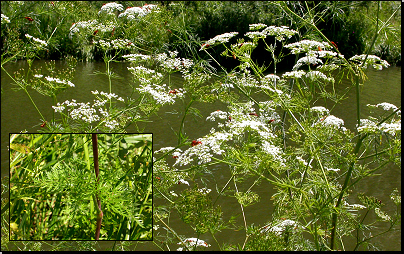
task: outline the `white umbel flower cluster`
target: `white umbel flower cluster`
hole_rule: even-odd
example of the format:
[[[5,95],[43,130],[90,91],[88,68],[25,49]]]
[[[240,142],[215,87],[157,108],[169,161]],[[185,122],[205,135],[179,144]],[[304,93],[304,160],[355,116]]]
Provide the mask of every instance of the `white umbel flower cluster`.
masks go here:
[[[209,47],[224,43],[228,42],[230,39],[238,34],[238,32],[228,32],[230,33],[226,33],[219,35],[218,35],[213,38],[212,38],[206,42],[206,43],[201,46],[200,51],[203,50],[204,50]]]
[[[297,33],[297,31],[290,29],[286,26],[277,27],[275,26],[269,26],[262,31],[262,33],[267,34],[265,35],[275,36],[276,40],[281,41],[285,40],[285,38],[291,38],[293,35]]]
[[[259,23],[257,24],[250,24],[249,26],[249,30],[253,31],[255,30],[259,30],[263,28],[265,28],[268,26],[265,24]]]
[[[123,5],[115,3],[116,2],[113,2],[105,4],[101,7],[101,11],[100,9],[99,14],[103,12],[105,12],[109,14],[109,13],[113,13],[115,10],[120,11],[124,10],[123,9]]]
[[[396,112],[397,117],[392,118],[389,122],[384,122],[380,124],[378,124],[374,118],[370,119],[360,119],[360,126],[356,126],[359,133],[363,132],[368,133],[379,133],[383,132],[389,134],[393,136],[400,135],[401,133],[401,109]],[[386,111],[391,111],[389,110],[396,111],[398,108],[394,105],[390,103],[384,102],[375,105],[367,104],[368,107],[377,108],[381,108]]]
[[[10,23],[10,21],[8,17],[6,15],[2,14],[1,15],[1,24],[2,24]]]
[[[131,62],[135,62],[140,60],[144,61],[152,59],[150,58],[152,57],[148,55],[138,54],[129,54],[127,55],[123,55],[122,57]]]
[[[221,111],[222,110],[218,110],[213,112],[206,118],[207,122],[208,120],[211,121],[215,121],[217,117],[218,118],[224,120],[222,119],[227,119],[228,117],[227,112]]]
[[[282,76],[282,78],[286,79],[291,78],[302,78],[306,73],[306,72],[302,70],[297,70],[299,71],[293,71],[284,73]]]
[[[69,85],[71,87],[75,87],[75,86],[71,81],[65,80],[60,80],[59,78],[55,78],[47,76],[44,78],[49,82],[54,82],[56,83]],[[41,74],[34,74],[36,75],[32,75],[36,78],[41,78],[44,76]]]
[[[304,228],[297,223],[297,222],[292,220],[286,219],[277,224],[273,226],[269,225],[263,227],[263,229],[259,232],[264,233],[265,233],[269,231],[274,233],[279,236],[283,235],[281,234],[287,229],[285,228],[290,228],[290,230],[294,230],[300,228]]]
[[[253,30],[252,32],[248,32],[244,35],[254,40],[256,40],[261,38],[263,39],[267,37],[268,35],[273,36],[275,36],[275,39],[279,41],[283,41],[287,38],[291,38],[293,35],[297,33],[297,31],[290,29],[286,26],[283,26],[279,27],[273,26],[266,27],[266,25],[262,24],[253,24],[251,25],[250,26],[250,30]],[[264,27],[265,26],[266,28],[260,32],[254,30],[258,30]]]
[[[28,34],[25,34],[25,37],[29,39],[31,39],[35,42],[39,44],[36,44],[40,46],[40,47],[44,47],[48,45],[45,41],[39,39],[32,36]]]
[[[153,11],[158,11],[159,9],[157,5],[150,4],[146,4],[142,7],[129,7],[125,10],[126,11],[122,13],[117,17],[120,18],[124,17],[127,18],[129,20],[135,20],[135,19],[143,17],[147,15]]]
[[[394,111],[398,109],[395,105],[391,104],[392,103],[382,102],[384,103],[380,103],[375,105],[367,104],[368,107],[374,107],[381,108],[386,111],[392,110]],[[401,111],[397,111],[397,114],[401,114]]]
[[[329,110],[327,108],[320,106],[314,106],[316,107],[312,107],[311,110],[312,111],[319,113],[320,115],[329,114]]]
[[[72,82],[64,80],[61,80],[57,78],[53,78],[48,76],[44,78],[46,79],[46,80],[50,82],[55,82],[61,84],[66,84],[70,86],[71,87],[75,87],[75,86]],[[37,77],[39,77],[38,75]]]
[[[315,57],[306,56],[301,58],[297,61],[297,62],[293,67],[292,69],[295,71],[299,69],[301,66],[306,65],[312,65],[323,64],[322,60]]]
[[[378,70],[382,70],[384,66],[384,68],[388,68],[390,65],[387,61],[383,60],[380,58],[374,55],[369,55],[368,54],[367,59],[365,54],[361,54],[363,55],[355,55],[348,60],[356,62],[360,65],[362,65],[363,64],[363,68],[365,69],[369,66],[367,65],[372,65],[373,67],[374,68]],[[365,61],[364,65],[363,63]],[[365,60],[366,57],[366,61]]]
[[[201,240],[197,238],[188,238],[184,240],[183,241],[178,243],[178,245],[183,245],[185,244],[188,248],[190,247],[194,247],[196,244],[196,247],[200,247],[199,246],[203,247],[207,247],[211,246],[211,245],[202,240]],[[178,251],[182,251],[183,249],[183,247],[181,247],[176,250]]]
[[[339,118],[334,116],[335,115],[331,115],[327,116],[323,121],[323,124],[326,126],[334,126],[338,128],[339,128],[343,127],[344,123],[344,121],[343,120]]]
[[[317,50],[317,52],[319,48],[323,50],[326,49],[332,49],[332,46],[330,45],[326,42],[321,42],[310,40],[303,40],[298,42],[297,42],[286,45],[284,47],[290,49],[292,54],[306,53],[310,51]]]
[[[310,71],[304,76],[307,78],[313,81],[317,80],[321,80],[330,82],[334,82],[334,78],[332,77],[328,77],[323,73],[319,71]]]
[[[226,150],[227,142],[230,141],[238,142],[239,138],[243,136],[247,132],[251,134],[258,135],[262,138],[262,143],[258,146],[262,152],[272,155],[274,161],[279,161],[281,166],[285,164],[283,150],[273,144],[275,137],[270,126],[270,124],[279,122],[279,117],[273,108],[271,108],[272,102],[262,102],[262,111],[260,107],[260,116],[254,112],[253,105],[251,102],[235,106],[230,106],[230,112],[218,110],[211,113],[206,120],[211,121],[222,120],[217,126],[223,130],[217,131],[213,128],[209,134],[192,142],[191,147],[182,152],[175,154],[176,161],[173,166],[183,166],[187,165],[195,160],[199,164],[210,162],[215,155],[222,155]]]
[[[167,104],[172,104],[174,103],[176,98],[181,98],[184,96],[184,92],[181,88],[172,90],[170,90],[166,84],[159,85],[155,84],[147,84],[145,85],[140,85],[140,87],[135,89],[137,89],[140,93],[143,93],[151,95],[152,97],[156,102],[157,103],[162,105]]]
[[[78,32],[82,29],[91,29],[91,30],[95,28],[98,23],[98,21],[96,20],[90,20],[88,21],[80,21],[76,23],[73,23],[73,24],[70,29],[70,35]]]
[[[101,46],[101,48],[108,49],[112,49],[110,48],[117,49],[130,49],[135,47],[133,43],[130,40],[126,39],[117,39],[110,41],[100,40],[94,43]]]

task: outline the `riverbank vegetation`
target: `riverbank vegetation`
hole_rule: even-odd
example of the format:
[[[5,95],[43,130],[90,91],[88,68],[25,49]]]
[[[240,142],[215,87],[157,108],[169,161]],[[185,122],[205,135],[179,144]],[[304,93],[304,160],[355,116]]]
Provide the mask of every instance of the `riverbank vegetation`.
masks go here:
[[[398,54],[401,17],[400,6],[392,3],[374,2],[190,2],[149,3],[117,2],[12,2],[2,3],[2,71],[29,97],[41,120],[38,132],[66,133],[126,132],[129,125],[141,131],[137,123],[162,124],[148,122],[151,115],[161,113],[173,104],[182,104],[182,111],[169,111],[177,115],[172,142],[153,151],[153,242],[114,241],[109,248],[113,250],[151,249],[164,250],[346,250],[349,242],[349,250],[376,250],[380,248],[373,240],[401,230],[401,195],[398,188],[389,190],[389,199],[384,199],[356,191],[365,178],[380,177],[389,165],[401,166],[401,108],[386,101],[375,101],[364,109],[359,107],[361,99],[360,87],[367,81],[366,68],[382,70],[392,64],[373,53],[381,53],[380,48],[389,46],[390,60],[400,63]],[[8,178],[2,178],[2,249],[39,250],[99,249],[96,242],[56,242],[8,242],[8,233],[28,230],[24,219],[10,213],[10,207],[18,207],[21,215],[29,200],[21,196],[4,198],[19,181],[13,176],[8,187]],[[67,89],[76,89],[73,80],[77,61],[103,60],[106,72],[101,73],[109,83],[109,91],[92,91],[88,96],[94,102],[58,101],[58,95]],[[213,123],[211,131],[196,139],[187,133],[186,118],[201,117],[196,104],[221,101],[226,107],[214,111],[199,121]],[[123,95],[112,93],[116,76],[109,65],[116,60],[130,62],[128,69],[134,78],[126,83],[132,87],[132,93]],[[265,223],[255,225],[250,222],[249,208],[259,209],[265,205],[260,201],[267,193],[259,193],[256,188],[265,184],[275,193],[271,195],[272,212],[266,216]],[[333,114],[334,106],[342,102],[350,90],[355,91],[356,102],[346,109],[355,112],[356,126],[348,129],[344,121]],[[52,118],[46,119],[30,95],[34,91],[53,98]],[[36,59],[66,59],[67,69],[57,71],[52,60],[43,69],[34,66]],[[27,61],[30,67],[11,74],[6,71],[4,64],[20,59]],[[31,162],[18,169],[10,165],[14,172],[21,171],[27,182],[33,181]],[[242,231],[245,237],[236,244],[223,236],[232,231]],[[213,166],[224,172],[224,183],[208,177],[214,174]],[[230,200],[235,209],[228,214],[223,212],[223,200]],[[345,77],[351,84],[338,93],[335,89]],[[22,145],[14,148],[13,156],[32,156],[21,150]],[[100,239],[110,239],[121,234],[103,231]],[[183,84],[172,82],[171,77],[175,73],[182,76]],[[364,9],[373,14],[367,22],[362,22]],[[69,218],[61,218],[68,225],[79,225]],[[173,216],[178,216],[182,223],[172,223]],[[55,167],[44,169],[51,176]],[[65,145],[74,144],[64,138]],[[386,211],[386,204],[393,208]],[[108,221],[103,221],[103,229]]]
[[[230,31],[237,31],[243,35],[249,30],[248,24],[261,23],[279,26],[299,27],[300,37],[310,39],[313,35],[310,29],[291,23],[292,19],[276,5],[263,1],[165,1],[163,6],[159,1],[152,1],[147,4],[159,4],[159,14],[146,15],[142,20],[130,21],[131,15],[118,15],[112,17],[99,9],[108,1],[53,1],[4,1],[1,6],[3,15],[7,17],[2,23],[1,40],[1,54],[11,54],[27,40],[25,33],[48,42],[47,50],[40,52],[37,56],[42,59],[59,60],[72,55],[80,61],[102,60],[101,48],[91,42],[102,39],[115,39],[122,38],[131,39],[138,50],[158,53],[164,52],[164,50],[178,51],[181,57],[196,58],[196,52],[201,42],[220,34]],[[379,25],[379,36],[372,47],[372,39],[378,22],[376,19],[377,1],[322,1],[318,3],[312,2],[292,1],[287,6],[299,15],[310,15],[317,18],[313,21],[322,33],[336,43],[341,53],[348,57],[365,53],[369,49],[373,49],[369,53],[378,56],[392,64],[401,64],[401,3],[392,1],[382,2],[378,19],[387,23]],[[236,67],[237,62],[220,56],[222,47],[212,54],[222,66]],[[135,7],[141,7],[148,3],[142,1],[118,1],[122,6],[122,12]],[[260,43],[252,56],[261,64],[266,60],[260,57],[265,50],[264,43]],[[88,26],[87,31],[76,34],[78,27]],[[293,65],[293,58],[281,65]],[[94,21],[91,25],[84,22]],[[96,25],[103,22],[104,26]],[[25,57],[16,56],[20,59]]]

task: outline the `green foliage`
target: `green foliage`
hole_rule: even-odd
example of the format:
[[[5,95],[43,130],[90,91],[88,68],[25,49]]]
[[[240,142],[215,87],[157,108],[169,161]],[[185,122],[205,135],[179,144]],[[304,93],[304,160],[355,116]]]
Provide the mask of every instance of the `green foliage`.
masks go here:
[[[100,198],[104,215],[100,239],[149,239],[151,230],[151,167],[151,135],[99,135],[99,153],[100,181],[97,182],[93,171],[89,169],[90,164],[84,157],[85,146],[90,146],[82,134],[51,134],[21,134],[14,138],[15,145],[24,144],[31,149],[28,154],[19,152],[14,144],[11,159],[11,163],[10,219],[14,226],[11,235],[13,240],[30,239],[40,240],[63,239],[93,239],[94,235],[96,216],[92,196],[97,194]]]
[[[208,195],[202,190],[198,189],[198,186],[196,186],[191,190],[186,190],[182,192],[180,198],[178,199],[176,207],[183,221],[188,224],[194,229],[196,233],[201,234],[208,232],[213,234],[219,231],[223,228],[223,224],[222,213],[220,206],[214,207]]]
[[[351,13],[349,19],[356,23],[360,22],[360,26],[362,31],[361,36],[365,39],[363,39],[366,44],[366,50],[371,48],[374,32],[378,32],[379,36],[377,37],[374,45],[370,53],[378,56],[386,60],[391,64],[401,65],[401,3],[396,1],[383,1],[379,2],[371,1],[369,2],[358,2],[355,7],[355,11]],[[379,3],[380,4],[379,11],[378,8]]]
[[[360,26],[355,11],[373,4],[346,2],[242,2],[176,2],[155,12],[129,21],[118,18],[119,10],[106,16],[98,13],[104,2],[88,3],[89,10],[57,18],[41,12],[49,3],[26,4],[35,10],[18,31],[13,26],[17,23],[2,23],[2,38],[9,40],[4,46],[2,63],[26,57],[30,68],[17,72],[12,79],[30,98],[28,86],[54,99],[54,109],[60,107],[57,96],[73,77],[76,60],[70,57],[68,69],[56,72],[54,62],[47,63],[45,71],[33,68],[34,59],[53,47],[64,18],[85,21],[88,13],[109,29],[95,31],[92,26],[70,35],[59,35],[72,41],[70,48],[83,59],[103,59],[106,65],[105,77],[109,80],[109,93],[93,91],[96,99],[94,109],[83,103],[69,102],[59,111],[60,119],[54,116],[48,124],[38,109],[46,130],[70,132],[126,131],[130,124],[148,120],[151,115],[180,100],[185,108],[180,112],[175,109],[169,113],[178,113],[179,125],[173,147],[164,147],[153,153],[162,155],[153,159],[151,135],[98,134],[100,178],[96,180],[93,170],[89,134],[13,134],[10,143],[10,186],[2,185],[2,230],[10,233],[13,240],[40,239],[92,240],[98,215],[95,196],[99,197],[104,215],[100,240],[150,240],[160,250],[170,250],[181,245],[191,251],[212,246],[200,238],[208,234],[217,244],[213,247],[223,250],[326,250],[345,249],[347,238],[357,242],[353,249],[373,249],[373,238],[399,230],[401,197],[397,188],[390,195],[396,211],[386,211],[378,197],[355,192],[363,179],[380,175],[389,163],[401,164],[401,108],[388,103],[369,105],[372,114],[365,120],[360,106],[360,87],[366,79],[364,70],[369,64],[376,68],[389,65],[383,60],[371,55],[348,59],[349,55],[362,53],[364,42],[370,50],[379,42],[380,33],[362,40],[366,26]],[[217,124],[207,135],[191,141],[185,130],[186,116],[202,117],[194,102],[212,102],[216,100],[226,103],[227,109],[214,111],[206,119]],[[111,92],[115,75],[109,64],[127,53],[143,53],[130,56],[134,93],[124,100]],[[343,120],[332,115],[335,105],[341,102],[350,88],[357,91],[357,102],[350,107],[357,112],[357,127],[346,129]],[[266,223],[256,226],[251,223],[248,211],[264,205],[262,201],[269,192],[259,193],[255,187],[264,183],[270,185],[272,210],[265,219]],[[62,242],[51,246],[53,250],[71,249],[94,250],[94,244]],[[245,241],[234,244],[216,239],[219,234],[226,235],[229,230],[242,231]],[[399,9],[394,9],[384,16],[376,9],[380,31],[388,31],[390,22]],[[279,63],[294,53],[293,70],[278,76]],[[43,244],[21,243],[12,244],[2,242],[2,248],[41,249]],[[14,21],[19,10],[24,17],[28,10],[16,8],[21,3],[12,3],[4,8]],[[48,38],[46,47],[18,34],[27,31],[40,38]],[[68,81],[52,83],[34,79],[31,75],[49,75]],[[353,83],[339,94],[335,88],[345,77]],[[221,202],[226,199],[237,208],[224,215]],[[65,8],[86,7],[87,3],[56,2]],[[129,250],[131,243],[115,242],[111,250]],[[183,86],[171,81],[171,74],[179,72],[184,80]],[[190,226],[191,232],[181,236],[183,224],[173,219],[178,214],[182,222]],[[220,170],[222,179],[211,179],[213,166]],[[234,62],[235,68],[226,68],[219,56]],[[254,54],[270,60],[263,64],[255,59]],[[90,118],[85,112],[99,112],[101,117]],[[145,3],[122,2],[124,8]],[[211,64],[212,60],[223,72],[216,74]],[[9,206],[3,199],[8,190],[11,196]],[[115,39],[123,40],[125,45],[109,44]],[[201,45],[202,40],[211,39],[212,45]],[[383,232],[376,222],[388,226]],[[297,39],[296,48],[291,50],[291,43]],[[270,66],[273,74],[264,74]],[[378,216],[369,221],[369,213]],[[361,204],[352,204],[357,197]],[[71,110],[79,104],[80,110]],[[158,200],[152,205],[152,196]],[[65,25],[65,33],[71,26]],[[286,24],[292,28],[281,27]]]

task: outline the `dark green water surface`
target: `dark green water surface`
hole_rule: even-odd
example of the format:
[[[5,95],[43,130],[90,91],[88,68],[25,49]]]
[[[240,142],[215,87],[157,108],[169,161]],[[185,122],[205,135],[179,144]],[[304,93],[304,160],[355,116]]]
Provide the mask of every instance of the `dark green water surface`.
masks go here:
[[[40,117],[27,96],[23,91],[15,92],[10,78],[2,71],[1,76],[2,93],[1,98],[1,177],[7,175],[9,171],[8,142],[8,132],[19,132],[25,129],[31,132],[35,132],[39,129]],[[401,67],[393,67],[380,71],[371,69],[366,72],[368,79],[362,87],[361,97],[362,119],[369,114],[365,104],[375,104],[383,102],[388,102],[401,107]],[[75,77],[72,81],[77,87],[70,88],[58,96],[60,102],[67,100],[76,99],[77,102],[91,102],[95,97],[91,94],[92,90],[109,92],[108,80],[106,76],[92,74],[96,71],[105,71],[105,63],[78,63]],[[174,106],[165,106],[159,111],[159,115],[150,117],[151,122],[146,125],[141,125],[146,133],[153,133],[153,147],[154,151],[167,146],[176,146],[177,140],[174,131],[178,132],[182,115],[175,112],[182,112],[185,106],[179,100]],[[391,166],[382,172],[382,176],[365,179],[354,192],[364,192],[368,195],[373,195],[387,203],[383,210],[393,214],[393,206],[389,196],[392,190],[397,187],[401,194],[401,169],[395,166]],[[262,225],[269,220],[273,207],[270,198],[275,189],[266,182],[262,182],[254,191],[262,197],[259,203],[245,208],[247,224]],[[192,106],[198,108],[203,117],[195,119],[188,117],[185,122],[185,131],[190,139],[196,139],[209,133],[213,123],[206,121],[206,117],[212,112],[218,109],[228,111],[223,103],[206,104],[196,103]],[[122,78],[112,80],[112,92],[124,98],[130,95],[132,89],[129,85],[131,74],[127,69],[129,63],[111,63],[112,70]],[[353,88],[346,100],[335,108],[332,114],[344,120],[346,128],[353,129],[356,123],[355,94]],[[401,230],[375,239],[373,243],[377,244],[381,250],[401,250]],[[212,190],[212,198],[216,199],[215,184],[221,189],[229,178],[228,170],[220,165],[216,165],[213,169],[213,176],[206,176]],[[225,242],[242,245],[246,236],[243,231],[225,230],[215,235],[220,244]],[[52,117],[52,99],[41,95],[31,89],[31,95],[41,111],[48,120]],[[175,213],[169,222],[178,234],[188,237],[197,237],[189,226],[181,221]],[[240,205],[233,200],[235,198],[223,197],[218,200],[225,215],[224,220],[228,220],[230,214],[240,210]],[[11,75],[14,71],[27,67],[23,60],[16,63],[9,64],[5,67]],[[137,250],[158,250],[156,246],[150,242],[139,242]],[[208,233],[199,237],[212,245],[211,250],[218,249],[216,243]],[[180,76],[173,75],[172,80],[172,88],[182,87],[182,82]],[[100,242],[103,251],[112,247],[113,242]],[[348,81],[343,81],[342,86],[336,87],[337,91],[349,85]],[[44,61],[35,61],[34,67],[44,66]],[[57,69],[66,67],[63,62],[56,62]],[[354,243],[346,242],[346,250],[352,249]],[[187,187],[179,185],[175,192],[178,193]],[[165,234],[160,222],[160,229],[154,233]],[[238,216],[238,223],[243,226],[242,216]],[[180,245],[170,245],[171,250],[176,250]],[[135,132],[135,128],[129,128],[127,132]],[[155,204],[160,204],[161,200],[154,199]],[[242,184],[246,186],[251,183],[247,182]],[[356,199],[348,203],[356,203]]]

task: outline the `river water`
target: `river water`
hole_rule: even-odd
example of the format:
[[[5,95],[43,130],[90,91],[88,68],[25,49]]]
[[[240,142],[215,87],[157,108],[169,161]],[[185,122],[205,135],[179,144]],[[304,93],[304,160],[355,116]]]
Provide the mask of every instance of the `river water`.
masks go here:
[[[39,129],[40,117],[27,96],[23,91],[15,92],[10,78],[2,70],[1,75],[2,94],[1,99],[1,173],[2,177],[7,174],[9,169],[8,150],[8,133],[20,132],[25,129],[31,132],[35,132]],[[361,104],[362,114],[361,118],[365,118],[369,112],[366,108],[366,103],[375,104],[383,102],[388,102],[401,107],[401,67],[392,67],[381,71],[371,69],[366,72],[368,79],[361,88]],[[105,63],[77,63],[75,78],[71,81],[77,86],[74,88],[70,88],[58,96],[59,102],[74,99],[79,102],[85,102],[92,101],[95,97],[91,94],[92,90],[108,92],[109,88],[106,76],[93,74],[97,71],[101,72],[105,71]],[[153,147],[154,151],[167,146],[176,146],[177,139],[174,131],[178,131],[182,115],[174,113],[183,111],[185,106],[180,101],[172,106],[165,106],[159,111],[159,115],[149,118],[153,122],[139,126],[144,127],[144,133],[153,133]],[[392,215],[394,207],[389,197],[392,190],[397,187],[401,194],[401,169],[396,166],[389,166],[380,177],[372,177],[364,180],[354,192],[364,192],[368,195],[373,195],[387,204],[383,209]],[[247,224],[262,225],[269,220],[273,208],[270,198],[274,191],[273,187],[264,181],[255,191],[261,198],[259,203],[245,208]],[[226,106],[222,103],[207,104],[203,103],[195,103],[193,107],[198,108],[203,117],[197,118],[187,117],[185,121],[185,133],[191,139],[196,139],[209,133],[213,123],[206,122],[206,118],[212,112],[219,109],[226,111]],[[111,66],[114,72],[122,78],[112,80],[112,92],[124,97],[129,96],[132,88],[128,84],[132,74],[127,70],[129,63],[112,63]],[[344,120],[347,128],[352,129],[356,124],[355,97],[355,91],[352,89],[347,98],[343,103],[335,107],[332,114]],[[401,231],[397,231],[373,240],[382,250],[401,250]],[[228,229],[218,233],[216,237],[220,244],[225,242],[242,245],[245,238],[244,230],[236,231]],[[52,119],[52,100],[31,90],[31,96],[46,119]],[[215,184],[220,187],[224,185],[229,176],[226,170],[221,170],[221,165],[216,165],[213,169],[213,177],[207,180],[213,185],[209,188],[214,189]],[[183,235],[187,237],[197,237],[190,228],[179,219],[177,215],[173,214],[170,223],[179,235]],[[225,221],[229,219],[228,214],[240,209],[239,205],[232,198],[219,198]],[[6,69],[10,74],[22,68],[27,68],[26,62],[19,61],[11,64],[7,64]],[[150,242],[139,242],[136,250],[159,250],[156,246]],[[213,250],[218,248],[209,233],[199,237],[211,244]],[[182,82],[179,76],[174,75],[171,80],[174,88],[181,87]],[[101,249],[112,248],[113,242],[100,242]],[[350,84],[345,79],[341,85],[335,88],[340,91]],[[35,61],[34,68],[44,66],[44,61]],[[56,68],[66,68],[65,63],[56,61]],[[346,242],[346,250],[352,249],[353,242]],[[186,186],[178,186],[177,193],[183,190]],[[170,249],[174,250],[179,246],[171,244]],[[129,128],[127,132],[137,132],[134,128]],[[162,200],[154,200],[155,204],[159,204]],[[161,228],[157,231],[161,234],[165,234]],[[243,221],[239,217],[238,222]]]

